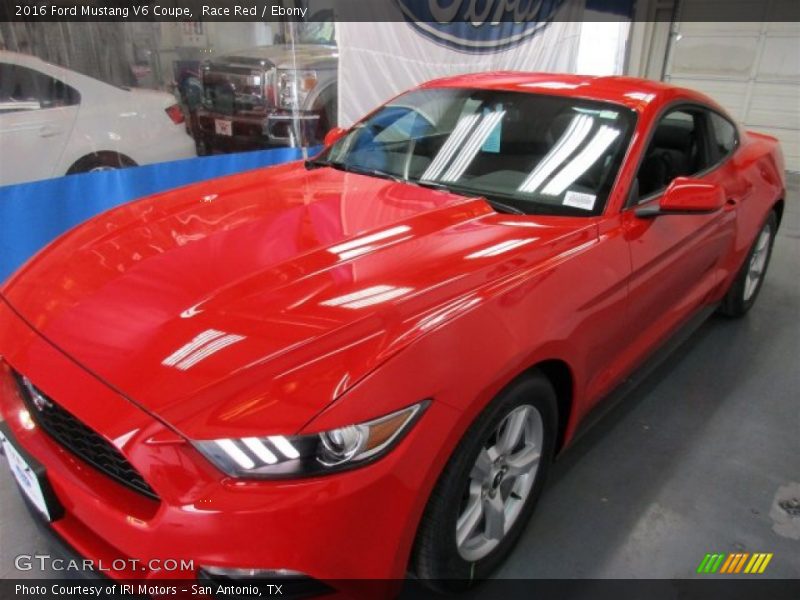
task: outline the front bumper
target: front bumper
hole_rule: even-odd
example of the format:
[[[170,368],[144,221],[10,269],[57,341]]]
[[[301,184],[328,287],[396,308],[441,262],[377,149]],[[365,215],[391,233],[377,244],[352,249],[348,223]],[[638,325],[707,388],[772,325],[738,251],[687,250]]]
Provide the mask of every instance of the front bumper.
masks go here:
[[[205,153],[232,152],[290,146],[315,145],[319,143],[326,132],[321,130],[321,114],[313,111],[292,111],[273,109],[267,111],[229,115],[200,107],[195,112],[193,122],[194,134],[198,142],[202,142]],[[230,134],[220,134],[217,130],[217,121],[228,122],[230,126]]]
[[[404,576],[414,532],[425,501],[424,447],[427,427],[441,427],[452,415],[431,408],[393,452],[369,466],[339,474],[296,481],[242,482],[225,477],[169,428],[65,356],[32,329],[0,299],[0,411],[16,444],[45,466],[47,479],[65,512],[49,526],[80,555],[102,565],[127,564],[126,568],[103,571],[104,575],[116,579],[154,579],[195,578],[202,566],[298,571],[347,593],[347,580],[380,579],[392,590]],[[25,406],[10,368],[25,374],[45,393],[118,448],[158,495],[157,501],[121,485],[73,455],[42,430],[21,417]],[[190,565],[179,571],[148,567],[176,559]]]

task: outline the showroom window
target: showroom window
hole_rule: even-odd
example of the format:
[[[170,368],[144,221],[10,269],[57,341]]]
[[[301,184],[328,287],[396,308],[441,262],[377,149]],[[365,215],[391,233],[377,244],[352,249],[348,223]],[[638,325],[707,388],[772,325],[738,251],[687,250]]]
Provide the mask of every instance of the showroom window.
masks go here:
[[[0,111],[7,112],[53,108],[78,104],[80,99],[78,92],[63,82],[32,69],[26,67],[4,63],[0,63]]]
[[[711,165],[703,110],[677,109],[666,114],[658,124],[650,141],[637,175],[639,199],[646,199],[666,188],[676,177],[691,176],[707,169]]]

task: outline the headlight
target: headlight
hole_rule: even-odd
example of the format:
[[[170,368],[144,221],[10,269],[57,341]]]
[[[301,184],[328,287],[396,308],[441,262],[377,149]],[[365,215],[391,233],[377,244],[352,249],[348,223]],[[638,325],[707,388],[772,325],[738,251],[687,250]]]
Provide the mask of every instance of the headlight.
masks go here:
[[[308,95],[314,88],[317,84],[318,80],[317,72],[313,70],[280,70],[278,74],[278,103],[281,108],[290,109],[300,109],[303,105]]]
[[[431,402],[427,400],[377,419],[311,435],[228,438],[193,442],[194,446],[222,471],[234,477],[263,479],[301,477],[324,474],[363,465],[383,455],[399,442]]]

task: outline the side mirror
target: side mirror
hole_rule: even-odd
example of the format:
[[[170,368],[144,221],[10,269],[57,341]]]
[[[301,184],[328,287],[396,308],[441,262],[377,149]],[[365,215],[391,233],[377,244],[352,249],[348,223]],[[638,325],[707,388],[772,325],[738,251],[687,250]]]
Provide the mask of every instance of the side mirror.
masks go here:
[[[660,215],[698,214],[715,212],[723,207],[726,201],[723,188],[718,184],[710,183],[687,177],[678,177],[671,182],[660,199],[658,206],[643,206],[635,211],[636,216],[643,218],[650,218]]]
[[[324,146],[330,146],[332,145],[347,133],[347,129],[339,127],[334,127],[326,133],[323,142]]]

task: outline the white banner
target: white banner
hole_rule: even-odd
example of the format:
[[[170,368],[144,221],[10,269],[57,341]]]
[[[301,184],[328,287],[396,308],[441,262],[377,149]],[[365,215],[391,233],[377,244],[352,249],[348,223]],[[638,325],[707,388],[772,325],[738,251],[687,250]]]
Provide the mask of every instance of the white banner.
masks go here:
[[[337,34],[339,50],[339,124],[346,127],[395,95],[431,79],[466,73],[503,70],[598,74],[620,74],[622,70],[628,23],[588,23],[581,20],[597,14],[585,11],[583,1],[573,1],[553,4],[558,10],[557,19],[540,23],[516,24],[501,22],[498,28],[495,19],[502,16],[496,13],[481,15],[469,13],[471,22],[461,24],[461,31],[453,23],[414,21],[406,6],[420,6],[420,0],[396,0],[410,20],[395,22],[339,22]],[[450,3],[433,0],[421,2],[438,11],[432,14],[440,19],[458,17],[458,13],[444,15],[443,5],[470,11],[471,4],[457,0]],[[538,18],[546,20],[554,15],[538,14]],[[502,2],[486,6],[503,6]],[[363,10],[369,10],[366,2]]]

